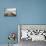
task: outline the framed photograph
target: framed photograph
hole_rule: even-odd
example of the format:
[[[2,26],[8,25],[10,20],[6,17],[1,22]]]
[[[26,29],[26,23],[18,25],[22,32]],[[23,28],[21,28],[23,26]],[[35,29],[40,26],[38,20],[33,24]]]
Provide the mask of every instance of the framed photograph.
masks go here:
[[[5,8],[4,11],[4,16],[16,16],[16,8]]]

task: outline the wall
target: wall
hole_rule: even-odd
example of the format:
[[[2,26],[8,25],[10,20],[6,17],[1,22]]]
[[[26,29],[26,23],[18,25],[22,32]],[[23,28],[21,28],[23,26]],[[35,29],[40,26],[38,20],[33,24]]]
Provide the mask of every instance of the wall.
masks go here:
[[[0,44],[7,44],[8,42],[7,35],[8,37],[9,32],[16,32],[16,34],[18,30],[17,29],[17,24],[46,24],[46,0],[0,0]],[[17,13],[16,17],[5,17],[3,13],[4,13],[4,8],[11,8],[12,7],[17,9]],[[17,40],[16,41],[17,43]]]

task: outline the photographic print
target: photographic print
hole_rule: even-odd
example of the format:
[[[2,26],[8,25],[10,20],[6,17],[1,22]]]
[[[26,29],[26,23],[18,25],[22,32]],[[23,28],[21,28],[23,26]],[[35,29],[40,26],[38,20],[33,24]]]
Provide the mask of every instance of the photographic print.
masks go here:
[[[4,16],[16,16],[16,8],[5,8],[4,11]]]

